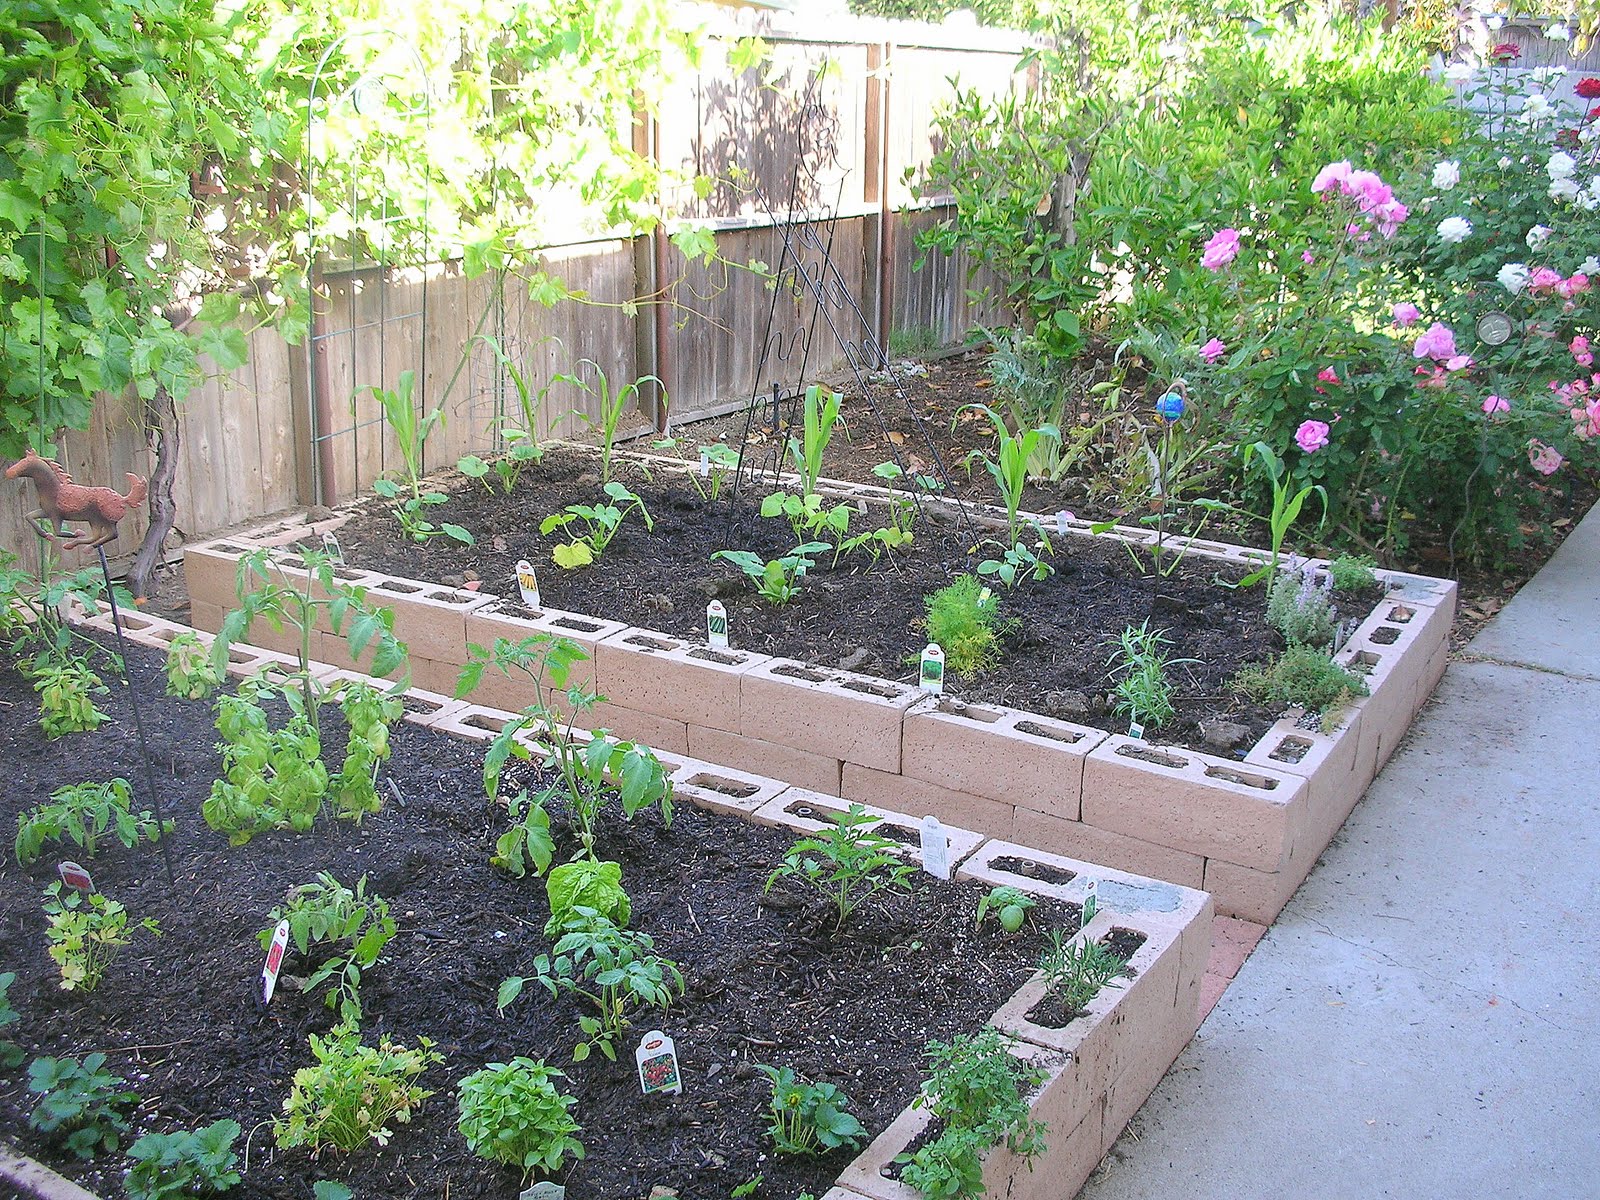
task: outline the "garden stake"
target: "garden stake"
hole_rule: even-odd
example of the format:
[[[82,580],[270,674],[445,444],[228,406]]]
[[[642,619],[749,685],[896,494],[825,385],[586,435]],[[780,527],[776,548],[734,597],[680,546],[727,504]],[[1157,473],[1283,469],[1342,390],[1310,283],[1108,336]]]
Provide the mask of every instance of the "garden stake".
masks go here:
[[[103,544],[96,547],[104,579],[122,663],[123,680],[127,688],[147,783],[158,824],[164,828],[166,821],[149,754],[137,698],[137,689],[133,686],[127,664],[128,647],[124,636],[121,617]],[[169,886],[175,885],[175,876],[170,854],[169,836],[163,834],[159,842]]]

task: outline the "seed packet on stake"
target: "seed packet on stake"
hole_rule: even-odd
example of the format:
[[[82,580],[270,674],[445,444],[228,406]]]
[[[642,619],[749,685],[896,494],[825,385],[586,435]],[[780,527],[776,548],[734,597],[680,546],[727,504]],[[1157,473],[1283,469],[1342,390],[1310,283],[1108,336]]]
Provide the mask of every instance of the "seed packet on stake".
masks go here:
[[[525,606],[533,610],[541,610],[542,606],[536,574],[533,566],[527,559],[518,560],[516,568],[517,580],[522,599]]]
[[[93,894],[95,890],[92,877],[88,870],[71,860],[65,860],[58,865],[58,873],[64,885],[86,894]]]
[[[262,1004],[270,1003],[275,989],[290,934],[290,927],[287,919],[282,919],[277,925],[270,943],[262,973]]]
[[[934,643],[929,643],[921,656],[919,683],[921,689],[931,694],[942,694],[944,687],[945,655],[941,647]]]
[[[707,617],[708,645],[717,648],[725,648],[729,647],[728,618],[725,606],[718,600],[713,600],[708,604],[706,612]]]
[[[1085,927],[1092,921],[1098,910],[1097,880],[1090,879],[1083,904],[1080,928]]]
[[[519,1196],[519,1200],[564,1200],[565,1194],[565,1186],[549,1181],[541,1181],[525,1189]]]
[[[1129,727],[1128,736],[1140,740],[1144,740],[1145,736],[1145,729],[1143,725],[1135,721],[1131,721]]]
[[[341,566],[345,565],[345,560],[340,543],[332,531],[324,532],[323,539],[324,548],[333,563]]]
[[[938,879],[947,880],[951,879],[950,854],[950,844],[948,834],[938,819],[932,815],[927,815],[922,820],[920,828],[920,845],[924,870]]]
[[[662,1092],[681,1094],[682,1086],[674,1040],[659,1030],[652,1030],[646,1034],[636,1052],[636,1061],[642,1092],[646,1095]]]

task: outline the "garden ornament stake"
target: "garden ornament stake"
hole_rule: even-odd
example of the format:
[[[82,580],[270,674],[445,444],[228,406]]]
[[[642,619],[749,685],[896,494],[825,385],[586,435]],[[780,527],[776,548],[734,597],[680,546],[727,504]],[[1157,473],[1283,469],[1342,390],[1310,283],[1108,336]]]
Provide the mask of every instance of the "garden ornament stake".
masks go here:
[[[108,487],[87,487],[76,484],[66,470],[53,460],[43,459],[30,448],[24,457],[6,469],[6,479],[29,478],[35,486],[39,506],[26,516],[43,538],[61,542],[61,549],[98,548],[117,538],[116,525],[131,508],[143,502],[147,493],[146,480],[129,473],[129,492],[124,497]],[[67,540],[64,525],[68,521],[86,523],[92,528]]]
[[[6,469],[6,479],[28,477],[35,484],[39,507],[27,516],[42,537],[53,542],[65,538],[64,521],[87,522],[92,529],[63,542],[61,548],[92,547],[98,554],[118,644],[118,649],[151,801],[158,821],[165,827],[165,818],[144,733],[136,692],[127,669],[127,648],[121,616],[103,545],[117,538],[117,523],[146,496],[146,480],[129,473],[129,492],[124,496],[107,487],[84,487],[73,482],[70,475],[55,461],[41,458],[31,447],[23,458]],[[169,886],[175,882],[168,837],[159,841]]]

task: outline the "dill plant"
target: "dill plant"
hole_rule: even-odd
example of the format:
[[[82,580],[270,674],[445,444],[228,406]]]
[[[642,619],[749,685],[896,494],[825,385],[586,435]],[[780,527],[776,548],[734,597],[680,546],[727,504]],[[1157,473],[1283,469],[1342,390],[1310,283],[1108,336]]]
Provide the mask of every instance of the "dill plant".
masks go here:
[[[1001,642],[1017,625],[1016,620],[1002,620],[998,614],[998,598],[990,594],[977,577],[963,572],[950,584],[924,597],[925,618],[923,622],[930,639],[944,650],[948,669],[959,675],[969,675],[996,665],[1002,654]]]

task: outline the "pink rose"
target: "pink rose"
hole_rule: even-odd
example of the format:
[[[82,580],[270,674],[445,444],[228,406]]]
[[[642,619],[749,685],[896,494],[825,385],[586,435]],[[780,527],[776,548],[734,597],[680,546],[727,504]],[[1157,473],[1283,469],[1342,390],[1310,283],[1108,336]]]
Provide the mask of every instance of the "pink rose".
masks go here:
[[[1319,372],[1317,378],[1320,382],[1334,384],[1342,383],[1335,368],[1331,367],[1326,367]]]
[[[1400,302],[1393,305],[1391,310],[1393,322],[1397,327],[1406,328],[1416,323],[1420,318],[1420,313],[1417,307],[1409,302]]]
[[[1296,442],[1303,452],[1309,454],[1326,447],[1329,443],[1329,425],[1325,422],[1308,419],[1299,426],[1295,435]]]
[[[1199,353],[1204,362],[1208,365],[1214,365],[1226,352],[1226,346],[1220,339],[1213,337],[1199,349]]]
[[[1311,190],[1318,194],[1326,192],[1331,188],[1337,188],[1342,191],[1347,191],[1346,185],[1352,174],[1352,164],[1346,160],[1329,164],[1320,170],[1312,183]]]
[[[1414,346],[1414,358],[1431,358],[1437,361],[1443,361],[1456,357],[1457,353],[1453,332],[1450,328],[1436,321],[1425,333],[1418,337]]]
[[[1213,235],[1205,244],[1201,264],[1207,270],[1218,270],[1232,262],[1239,252],[1240,238],[1238,231],[1232,228],[1224,228]]]
[[[1316,260],[1314,255],[1308,250],[1302,252],[1302,260],[1306,265],[1310,265],[1314,264]]]
[[[1454,355],[1445,362],[1445,367],[1449,372],[1469,370],[1474,364],[1474,360],[1468,355]]]
[[[1533,469],[1546,476],[1552,475],[1565,461],[1562,455],[1553,447],[1543,443],[1536,439],[1530,439],[1528,446],[1528,454],[1530,465]]]
[[[1528,289],[1530,293],[1535,293],[1553,290],[1563,281],[1559,273],[1548,267],[1539,267],[1534,270],[1528,280]]]
[[[1508,401],[1500,396],[1491,394],[1483,401],[1482,408],[1483,413],[1490,416],[1509,411],[1510,405]]]

